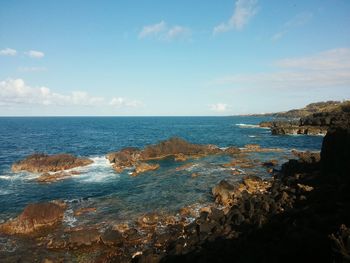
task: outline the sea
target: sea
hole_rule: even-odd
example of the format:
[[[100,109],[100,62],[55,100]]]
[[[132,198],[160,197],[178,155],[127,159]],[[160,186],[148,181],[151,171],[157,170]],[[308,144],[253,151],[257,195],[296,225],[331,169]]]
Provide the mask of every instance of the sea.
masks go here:
[[[322,136],[272,136],[269,129],[258,127],[259,122],[271,120],[269,117],[235,116],[225,117],[0,117],[0,223],[18,215],[27,204],[55,200],[64,200],[69,206],[65,215],[64,223],[69,226],[78,226],[82,224],[129,222],[147,212],[170,213],[176,214],[181,208],[188,206],[202,206],[213,201],[210,189],[223,179],[240,180],[244,174],[252,174],[262,177],[272,176],[259,163],[273,159],[278,160],[280,165],[292,157],[291,149],[319,151],[322,143]],[[233,167],[223,167],[222,164],[229,162],[233,157],[224,155],[206,157],[179,163],[171,159],[159,160],[160,169],[133,177],[130,169],[120,173],[115,172],[105,157],[107,153],[131,146],[141,148],[175,136],[197,144],[214,144],[222,148],[232,146],[243,147],[247,144],[258,144],[266,148],[280,148],[280,152],[254,153],[249,156],[257,162],[256,167],[241,170],[242,175],[232,175]],[[45,153],[49,154],[66,153],[91,158],[94,162],[89,166],[78,168],[79,174],[55,183],[45,184],[35,181],[39,174],[23,172],[17,173],[11,172],[11,164],[33,153]],[[80,207],[94,207],[97,211],[86,217],[76,218],[73,212]],[[194,172],[197,176],[193,177]]]

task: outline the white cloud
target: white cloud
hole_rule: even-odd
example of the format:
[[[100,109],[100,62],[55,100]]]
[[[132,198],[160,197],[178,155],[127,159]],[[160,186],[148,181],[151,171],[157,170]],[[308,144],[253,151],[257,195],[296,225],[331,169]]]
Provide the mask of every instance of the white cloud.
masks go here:
[[[218,104],[213,104],[209,105],[210,110],[217,112],[225,112],[229,109],[229,105],[228,105],[224,103],[216,103]]]
[[[30,51],[24,53],[27,55],[32,58],[43,58],[45,55],[43,52],[34,50],[30,50]]]
[[[338,49],[333,49],[321,52],[315,55],[310,56],[301,58],[289,58],[280,60],[275,63],[278,66],[284,68],[294,68],[310,70],[350,70],[350,48],[336,48]]]
[[[7,49],[0,50],[0,56],[15,56],[17,55],[17,51],[13,49],[9,48],[5,48]]]
[[[229,76],[225,76],[217,79],[210,84],[215,85],[229,85],[233,87],[264,88],[329,88],[350,86],[350,48],[341,48],[324,51],[311,56],[296,58],[290,58],[279,60],[274,63],[276,70],[272,72],[265,72],[246,74],[234,74]]]
[[[191,32],[188,28],[180,26],[175,26],[171,28],[167,31],[167,37],[169,40],[177,38],[181,38],[189,36],[191,33]]]
[[[140,33],[139,32],[139,37],[140,39],[147,38],[154,38],[158,40],[166,40],[170,41],[176,39],[186,38],[190,36],[192,31],[188,28],[181,26],[178,25],[169,27],[164,21],[162,21],[156,24],[144,26]]]
[[[139,38],[143,38],[152,36],[156,36],[160,34],[162,32],[166,30],[167,26],[165,22],[163,21],[160,22],[156,24],[144,26],[143,28],[139,34]]]
[[[280,39],[285,35],[291,30],[294,28],[299,27],[305,25],[308,21],[312,19],[313,14],[311,13],[306,12],[298,14],[290,20],[285,23],[280,31],[274,34],[271,38],[274,41],[276,41]]]
[[[256,15],[258,10],[257,5],[258,0],[237,0],[235,4],[235,6],[233,14],[227,22],[222,23],[215,27],[214,26],[213,33],[216,34],[221,33],[233,30],[240,30]]]
[[[107,105],[111,107],[115,106],[122,107],[137,107],[141,105],[139,102],[122,98],[114,99],[109,103],[107,98],[89,95],[87,92],[81,91],[74,91],[68,94],[62,94],[51,91],[48,87],[30,87],[21,79],[8,79],[0,82],[0,106],[29,105],[44,105],[67,106],[82,106],[99,107]],[[119,99],[119,104],[117,103]]]
[[[120,97],[114,97],[109,103],[109,105],[117,107],[137,107],[142,106],[142,103],[138,101],[134,100],[128,100],[124,98]]]

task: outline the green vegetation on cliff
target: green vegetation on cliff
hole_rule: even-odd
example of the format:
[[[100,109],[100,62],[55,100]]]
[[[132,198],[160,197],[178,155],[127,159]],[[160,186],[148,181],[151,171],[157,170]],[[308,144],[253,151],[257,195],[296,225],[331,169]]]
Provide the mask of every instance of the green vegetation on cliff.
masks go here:
[[[325,101],[327,102],[322,102],[312,103],[303,108],[290,110],[286,112],[282,112],[271,114],[275,117],[296,118],[300,118],[308,116],[315,113],[328,112],[350,112],[350,101],[346,101],[342,102],[338,101]]]

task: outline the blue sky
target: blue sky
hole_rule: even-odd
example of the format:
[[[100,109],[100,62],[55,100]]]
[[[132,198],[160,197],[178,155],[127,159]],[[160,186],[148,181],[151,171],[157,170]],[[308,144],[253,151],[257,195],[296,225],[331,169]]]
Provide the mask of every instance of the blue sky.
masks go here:
[[[224,0],[216,1],[192,0],[162,1],[158,0],[98,1],[57,1],[37,0],[29,1],[3,0],[0,4],[0,115],[157,115],[229,115],[280,111],[302,106],[311,102],[334,99],[341,100],[350,98],[350,1],[346,0],[274,1],[270,0]]]

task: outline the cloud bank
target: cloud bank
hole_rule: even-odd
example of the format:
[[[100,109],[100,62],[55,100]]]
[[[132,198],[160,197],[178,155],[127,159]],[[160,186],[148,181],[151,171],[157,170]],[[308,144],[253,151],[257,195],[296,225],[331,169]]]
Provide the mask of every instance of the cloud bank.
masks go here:
[[[26,84],[23,79],[8,79],[0,82],[0,106],[14,106],[33,105],[56,106],[79,106],[98,107],[107,105],[110,107],[137,107],[141,105],[141,102],[120,97],[113,97],[109,99],[103,97],[93,96],[83,91],[74,91],[67,94],[56,93],[45,87],[31,87]]]
[[[290,58],[279,60],[274,63],[276,70],[272,72],[266,72],[242,74],[235,74],[219,78],[210,83],[213,85],[229,85],[233,87],[246,87],[269,88],[288,88],[292,89],[319,88],[330,88],[350,86],[350,48],[339,48],[321,52],[317,54],[310,56],[298,58]]]

